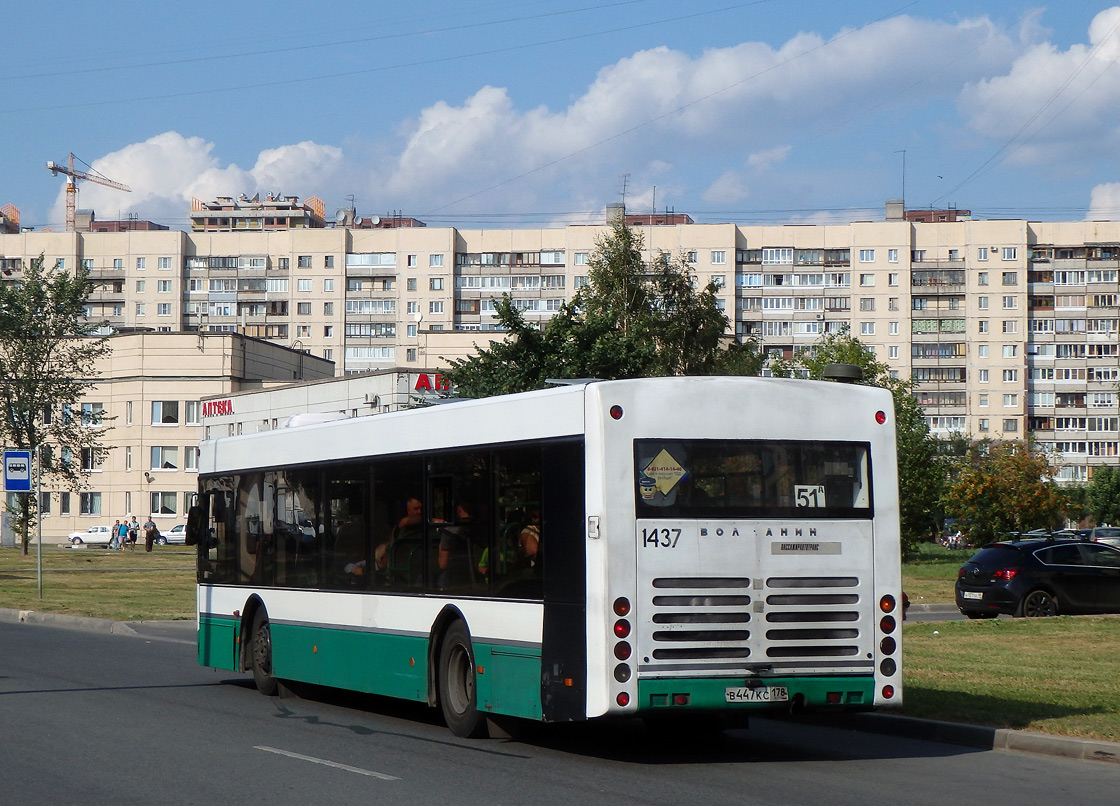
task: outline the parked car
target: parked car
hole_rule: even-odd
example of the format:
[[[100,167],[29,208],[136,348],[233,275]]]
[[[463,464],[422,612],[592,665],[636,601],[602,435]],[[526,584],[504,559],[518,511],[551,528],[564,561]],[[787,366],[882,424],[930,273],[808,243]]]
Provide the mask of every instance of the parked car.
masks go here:
[[[108,545],[113,538],[111,526],[91,526],[87,530],[72,532],[68,537],[68,541],[73,545],[89,544],[94,545]]]
[[[1035,538],[992,543],[981,548],[959,569],[955,587],[956,604],[961,613],[970,618],[992,618],[1001,613],[1030,617],[1085,613],[1120,613],[1120,548],[1078,539]]]
[[[186,537],[185,530],[185,524],[179,524],[166,531],[160,530],[160,536],[156,541],[158,545],[179,544],[185,544]]]
[[[1088,538],[1093,541],[1112,545],[1116,546],[1120,546],[1120,527],[1096,527],[1089,531]]]

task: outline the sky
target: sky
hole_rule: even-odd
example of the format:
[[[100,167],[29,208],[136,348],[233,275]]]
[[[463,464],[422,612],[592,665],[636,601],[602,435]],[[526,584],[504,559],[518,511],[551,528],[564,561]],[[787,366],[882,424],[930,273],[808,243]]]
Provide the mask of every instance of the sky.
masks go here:
[[[321,6],[286,0],[192,3],[55,0],[48,16],[37,3],[8,3],[3,14],[5,57],[0,77],[0,205],[15,204],[26,228],[64,230],[64,179],[44,167],[76,156],[76,167],[131,186],[131,193],[81,181],[78,205],[105,221],[132,215],[180,229],[188,227],[191,199],[273,193],[324,200],[328,217],[353,204],[359,216],[403,214],[439,227],[533,227],[602,222],[606,204],[625,202],[628,212],[679,211],[702,223],[821,223],[882,219],[885,199],[905,197],[908,208],[968,208],[976,218],[1120,220],[1120,6],[1082,0],[1040,5],[1018,0],[689,0],[519,0],[413,0],[409,3],[343,0]]]

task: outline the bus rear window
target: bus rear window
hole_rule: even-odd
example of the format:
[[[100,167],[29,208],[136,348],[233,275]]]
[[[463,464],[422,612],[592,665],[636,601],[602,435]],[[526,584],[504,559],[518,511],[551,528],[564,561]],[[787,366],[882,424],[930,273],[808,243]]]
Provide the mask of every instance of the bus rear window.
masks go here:
[[[755,440],[646,440],[635,440],[635,489],[637,518],[711,518],[872,518],[872,505],[869,448],[868,443]]]

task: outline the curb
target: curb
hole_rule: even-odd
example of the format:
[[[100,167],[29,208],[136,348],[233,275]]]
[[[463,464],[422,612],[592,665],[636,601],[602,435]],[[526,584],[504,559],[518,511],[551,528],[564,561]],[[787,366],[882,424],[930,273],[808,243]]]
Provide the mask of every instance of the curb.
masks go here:
[[[1002,728],[995,728],[931,720],[881,713],[863,713],[844,716],[839,720],[857,730],[914,739],[931,741],[985,750],[1001,750],[1023,752],[1074,759],[1120,763],[1120,743],[1045,734]],[[817,724],[828,725],[827,717],[813,721]]]
[[[1007,750],[1074,759],[1120,763],[1120,743],[1102,741],[923,719],[884,713],[856,713],[833,718],[826,716],[806,718],[807,722],[837,728],[849,727],[855,730],[987,750]],[[106,619],[6,608],[0,608],[0,622],[36,624],[132,637],[145,637],[127,623]]]
[[[40,624],[69,629],[73,629],[106,634],[122,635],[132,637],[140,637],[139,633],[128,624],[107,619],[6,608],[0,608],[0,621],[15,623]]]

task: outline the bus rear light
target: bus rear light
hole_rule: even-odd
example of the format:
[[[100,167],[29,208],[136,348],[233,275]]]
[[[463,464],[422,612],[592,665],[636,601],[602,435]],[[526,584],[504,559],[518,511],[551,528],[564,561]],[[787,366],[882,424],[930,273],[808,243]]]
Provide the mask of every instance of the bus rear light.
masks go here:
[[[880,644],[880,649],[883,654],[890,655],[896,651],[897,647],[897,641],[892,637],[887,636],[883,638]]]
[[[896,628],[897,623],[894,617],[886,614],[880,621],[880,630],[885,634],[892,634]]]
[[[627,638],[630,633],[631,629],[630,623],[624,619],[619,619],[614,625],[614,631],[616,638],[623,639]]]
[[[620,598],[616,599],[613,605],[614,613],[618,616],[623,617],[629,614],[631,606],[629,600],[621,596]]]
[[[893,596],[888,594],[881,597],[879,604],[880,610],[884,613],[892,613],[895,609],[896,605],[896,601]]]
[[[842,700],[842,692],[827,692],[826,697],[828,704],[840,704]]]
[[[886,423],[887,417],[886,413],[884,411],[880,410],[875,413],[875,419],[876,423],[882,425]]]
[[[628,642],[622,641],[615,645],[614,652],[615,655],[618,660],[627,660],[631,656],[632,648]]]
[[[686,706],[690,704],[690,694],[685,693],[681,694],[674,694],[672,698],[673,705],[678,706]]]
[[[624,707],[628,706],[630,701],[630,695],[626,692],[620,692],[616,697],[616,701],[619,706]]]
[[[891,658],[885,658],[880,665],[880,671],[885,676],[891,676],[895,674],[897,670],[897,663]]]
[[[892,699],[894,695],[895,691],[893,685],[885,685],[882,690],[882,695],[884,699]]]
[[[614,676],[616,680],[621,683],[628,682],[632,674],[631,669],[628,664],[623,663],[617,665],[614,670]]]
[[[611,406],[609,410],[609,413],[612,419],[616,420],[620,420],[623,416],[624,413],[622,407],[616,404]]]

